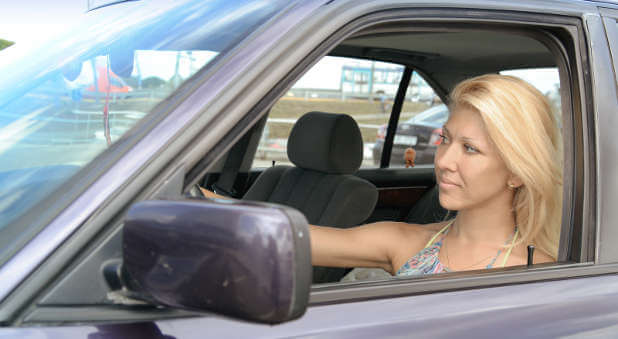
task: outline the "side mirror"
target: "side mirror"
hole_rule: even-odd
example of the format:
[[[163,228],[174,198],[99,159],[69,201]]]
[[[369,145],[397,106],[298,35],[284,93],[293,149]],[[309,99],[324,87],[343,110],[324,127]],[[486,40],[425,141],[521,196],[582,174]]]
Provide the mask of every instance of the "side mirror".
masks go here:
[[[312,278],[311,254],[307,221],[301,213],[291,208],[272,204],[238,201],[184,199],[176,201],[146,201],[137,203],[131,207],[125,220],[123,235],[123,264],[129,289],[146,299],[165,306],[191,310],[211,311],[242,319],[266,323],[279,323],[300,317],[306,310]]]

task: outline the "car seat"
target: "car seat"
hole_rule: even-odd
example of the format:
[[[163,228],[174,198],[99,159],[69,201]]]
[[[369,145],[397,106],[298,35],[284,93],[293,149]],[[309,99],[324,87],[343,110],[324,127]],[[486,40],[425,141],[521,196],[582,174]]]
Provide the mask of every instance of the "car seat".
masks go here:
[[[287,149],[288,158],[295,166],[278,165],[269,168],[260,175],[242,199],[271,202],[294,207],[303,213],[310,224],[335,227],[346,228],[360,224],[370,216],[376,204],[378,196],[376,187],[371,183],[353,175],[360,167],[363,157],[363,143],[359,128],[354,119],[348,115],[317,112],[309,112],[299,118],[293,127],[288,140]],[[319,283],[323,282],[338,281],[345,273],[346,269],[324,268],[314,268],[314,282]]]
[[[456,215],[456,211],[448,211],[441,206],[439,200],[439,189],[437,185],[435,185],[422,195],[420,199],[416,202],[407,215],[404,221],[408,223],[419,224],[429,224],[443,221]]]

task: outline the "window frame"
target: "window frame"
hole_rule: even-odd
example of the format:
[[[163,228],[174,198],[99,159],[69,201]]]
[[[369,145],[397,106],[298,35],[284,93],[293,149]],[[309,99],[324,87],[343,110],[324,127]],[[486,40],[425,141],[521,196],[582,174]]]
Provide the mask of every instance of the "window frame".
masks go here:
[[[391,21],[412,23],[429,21],[435,24],[449,22],[463,23],[471,25],[495,24],[514,25],[535,29],[545,28],[560,29],[564,35],[559,38],[573,40],[566,49],[555,35],[545,36],[545,42],[559,58],[558,65],[560,77],[563,118],[564,162],[573,166],[563,166],[564,182],[563,220],[560,245],[567,250],[561,254],[562,258],[577,261],[548,265],[537,265],[533,268],[518,267],[498,269],[487,272],[459,272],[420,279],[394,279],[386,281],[323,284],[312,286],[309,306],[446,291],[455,289],[479,288],[550,280],[580,276],[594,276],[618,271],[618,265],[594,265],[596,218],[595,213],[584,213],[596,210],[594,170],[594,131],[590,129],[592,116],[585,112],[593,112],[591,101],[584,98],[590,97],[590,76],[583,24],[580,18],[559,16],[550,14],[524,14],[495,10],[463,10],[455,8],[437,10],[429,9],[402,10],[373,14],[350,22],[314,51],[313,57],[309,55],[306,59],[315,60],[351,35],[366,27]],[[296,70],[290,73],[288,84],[295,82],[293,75],[299,76],[313,64],[309,61],[306,65],[299,64]],[[584,149],[584,144],[593,147]]]

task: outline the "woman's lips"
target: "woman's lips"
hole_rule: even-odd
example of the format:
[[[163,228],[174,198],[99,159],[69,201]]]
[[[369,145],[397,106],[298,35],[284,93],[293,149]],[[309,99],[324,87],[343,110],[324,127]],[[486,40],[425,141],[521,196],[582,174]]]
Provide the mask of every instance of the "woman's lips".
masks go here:
[[[457,187],[460,186],[451,181],[442,179],[439,182],[439,187],[443,189],[452,189]]]

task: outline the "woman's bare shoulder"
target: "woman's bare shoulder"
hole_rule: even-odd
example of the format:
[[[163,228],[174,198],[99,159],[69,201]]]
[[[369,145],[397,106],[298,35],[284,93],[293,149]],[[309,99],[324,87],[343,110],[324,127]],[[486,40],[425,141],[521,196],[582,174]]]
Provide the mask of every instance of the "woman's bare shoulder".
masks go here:
[[[381,221],[373,223],[364,225],[365,226],[380,228],[391,229],[398,232],[407,233],[411,233],[415,234],[420,233],[430,233],[432,234],[440,230],[446,224],[443,222],[428,224],[415,224],[402,222],[390,221]]]
[[[381,222],[365,225],[376,229],[380,229],[380,231],[386,233],[391,240],[391,243],[395,242],[414,243],[418,242],[424,244],[437,232],[446,224],[444,222],[429,224],[414,224],[402,222],[388,221]]]

